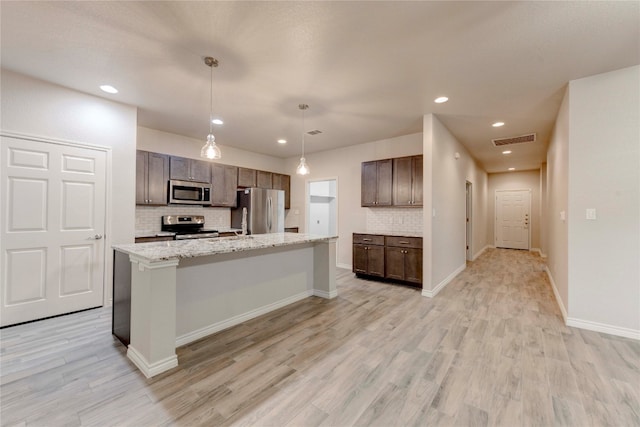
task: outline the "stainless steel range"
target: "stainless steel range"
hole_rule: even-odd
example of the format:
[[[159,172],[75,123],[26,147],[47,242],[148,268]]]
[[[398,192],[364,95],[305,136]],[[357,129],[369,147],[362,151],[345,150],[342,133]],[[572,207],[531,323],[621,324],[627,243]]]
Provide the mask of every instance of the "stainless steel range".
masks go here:
[[[204,228],[205,220],[204,216],[198,215],[167,215],[162,217],[162,231],[172,232],[176,233],[176,240],[204,238],[211,238],[219,236],[218,230]]]

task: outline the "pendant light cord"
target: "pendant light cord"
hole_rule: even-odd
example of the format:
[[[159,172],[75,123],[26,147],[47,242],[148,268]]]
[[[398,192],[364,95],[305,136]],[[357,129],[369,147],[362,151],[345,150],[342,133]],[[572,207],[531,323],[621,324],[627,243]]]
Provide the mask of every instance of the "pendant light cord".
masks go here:
[[[210,65],[210,121],[209,119],[210,130],[209,134],[213,134],[213,85],[213,67],[214,66]]]
[[[302,156],[304,159],[305,153],[305,131],[304,133],[305,125],[305,109],[307,108],[302,108]]]

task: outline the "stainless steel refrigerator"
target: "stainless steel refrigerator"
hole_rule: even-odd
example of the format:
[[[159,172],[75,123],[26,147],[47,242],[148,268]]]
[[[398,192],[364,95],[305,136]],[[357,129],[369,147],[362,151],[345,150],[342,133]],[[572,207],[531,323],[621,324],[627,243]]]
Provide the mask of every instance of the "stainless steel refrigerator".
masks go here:
[[[248,188],[237,191],[237,207],[231,210],[231,224],[233,228],[242,229],[243,208],[246,208],[246,225],[248,234],[259,234],[284,232],[284,191],[258,188]]]

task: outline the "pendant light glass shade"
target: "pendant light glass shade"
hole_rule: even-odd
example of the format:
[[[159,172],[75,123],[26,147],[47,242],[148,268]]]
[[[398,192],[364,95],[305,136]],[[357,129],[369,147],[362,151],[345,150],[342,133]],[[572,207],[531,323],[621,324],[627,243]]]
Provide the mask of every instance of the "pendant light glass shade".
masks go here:
[[[303,157],[301,157],[300,162],[295,172],[299,175],[307,175],[310,173],[310,169],[306,163],[306,159]]]
[[[218,67],[218,60],[212,57],[205,57],[204,60],[205,65],[209,66],[211,70],[210,87],[210,111],[209,124],[210,130],[207,137],[207,141],[201,150],[200,156],[209,159],[221,159],[221,149],[216,145],[215,138],[213,134],[213,67]]]
[[[296,174],[304,176],[310,174],[310,169],[306,163],[304,147],[305,132],[304,121],[304,111],[310,107],[306,104],[299,104],[299,108],[302,112],[302,155],[300,159],[300,162],[296,170]]]
[[[212,133],[207,136],[207,141],[201,150],[200,156],[204,158],[211,159],[221,159],[221,153],[220,148],[216,145],[215,141],[215,137]]]

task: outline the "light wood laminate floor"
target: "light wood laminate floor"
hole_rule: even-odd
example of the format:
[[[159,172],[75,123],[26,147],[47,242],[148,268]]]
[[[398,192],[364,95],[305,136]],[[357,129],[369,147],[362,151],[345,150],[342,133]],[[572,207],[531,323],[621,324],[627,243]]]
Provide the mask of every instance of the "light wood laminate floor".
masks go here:
[[[126,358],[124,349],[110,334],[110,309],[100,309],[1,330],[1,424],[53,426],[95,425],[274,426],[426,425],[433,426],[562,426],[640,426],[640,342],[564,326],[540,257],[527,251],[488,250],[433,299],[424,298],[416,289],[357,279],[348,270],[338,270],[338,298],[330,301],[312,297],[178,349],[179,367],[148,381]]]

